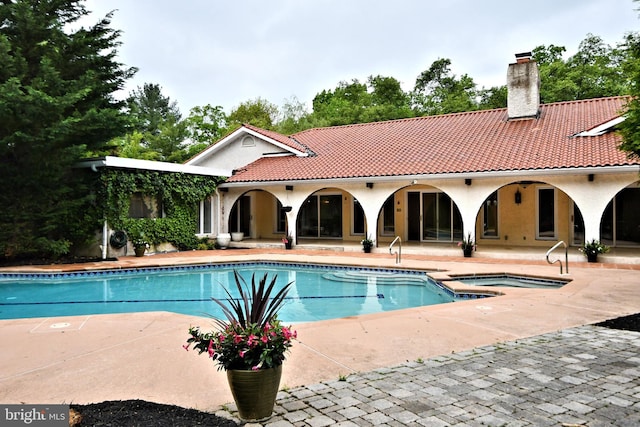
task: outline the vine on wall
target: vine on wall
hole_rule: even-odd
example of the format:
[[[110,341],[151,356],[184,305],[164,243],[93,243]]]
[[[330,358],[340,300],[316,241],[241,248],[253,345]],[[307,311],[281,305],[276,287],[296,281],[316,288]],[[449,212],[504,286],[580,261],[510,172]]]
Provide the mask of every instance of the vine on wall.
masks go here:
[[[174,173],[134,170],[107,169],[101,172],[100,181],[101,200],[104,204],[104,215],[110,227],[116,230],[125,230],[129,236],[142,234],[149,243],[154,244],[169,242],[181,250],[193,249],[197,246],[198,240],[195,235],[197,224],[197,209],[200,202],[213,193],[223,178]],[[129,218],[129,207],[131,195],[137,192],[162,200],[165,216],[161,218]]]

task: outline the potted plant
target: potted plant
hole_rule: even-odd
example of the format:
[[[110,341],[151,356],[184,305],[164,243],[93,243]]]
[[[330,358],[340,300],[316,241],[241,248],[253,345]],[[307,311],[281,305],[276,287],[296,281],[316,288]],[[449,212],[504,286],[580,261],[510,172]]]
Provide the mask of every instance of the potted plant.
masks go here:
[[[226,371],[229,385],[241,419],[246,420],[259,420],[271,417],[279,385],[285,356],[297,334],[278,320],[277,313],[282,306],[292,282],[288,283],[273,296],[277,275],[268,283],[267,272],[256,286],[255,273],[252,277],[250,292],[244,279],[234,270],[235,284],[240,297],[233,297],[228,289],[224,289],[229,298],[222,300],[212,298],[221,308],[226,319],[213,318],[216,331],[202,332],[198,326],[189,328],[189,337],[184,347],[187,351],[191,345],[201,354],[205,352],[218,364],[218,369]]]
[[[146,239],[144,233],[139,232],[132,233],[131,241],[134,248],[135,253],[136,257],[142,257],[147,249],[149,248],[149,243]]]
[[[290,235],[286,235],[282,240],[282,241],[285,245],[285,248],[288,249],[292,249],[292,244],[293,240],[291,236]]]
[[[458,242],[458,246],[462,248],[464,257],[471,257],[472,253],[475,248],[475,245],[471,236],[471,233],[468,233],[468,235],[466,239],[465,238],[460,242]]]
[[[609,247],[594,239],[590,242],[586,242],[580,250],[587,258],[587,262],[597,262],[597,258],[598,254],[605,253],[609,251]]]
[[[374,241],[367,236],[361,242],[363,249],[365,253],[370,253],[372,248],[374,245]]]

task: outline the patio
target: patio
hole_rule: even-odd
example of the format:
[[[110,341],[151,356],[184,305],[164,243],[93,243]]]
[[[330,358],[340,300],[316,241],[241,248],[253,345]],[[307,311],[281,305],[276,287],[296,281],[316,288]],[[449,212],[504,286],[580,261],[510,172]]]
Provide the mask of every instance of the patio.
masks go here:
[[[501,297],[296,325],[299,338],[285,364],[281,387],[289,388],[331,380],[358,372],[366,372],[418,360],[549,333],[637,312],[640,305],[638,262],[634,257],[625,262],[589,264],[569,262],[571,283],[555,290],[525,289],[506,289]],[[140,399],[211,411],[231,401],[224,372],[217,372],[211,360],[181,349],[189,324],[207,324],[207,319],[162,312],[9,320],[0,321],[0,335],[5,343],[0,359],[3,369],[0,375],[0,401],[7,403],[85,403],[109,400]],[[286,250],[266,248],[174,253],[141,257],[124,257],[117,261],[64,266],[58,265],[9,269],[57,271],[72,269],[117,268],[140,266],[257,260],[307,262],[395,267],[395,258],[386,253],[363,254],[355,251]],[[501,272],[559,277],[559,268],[537,258],[516,260],[497,257],[476,257],[417,255],[403,252],[402,267],[460,273]]]

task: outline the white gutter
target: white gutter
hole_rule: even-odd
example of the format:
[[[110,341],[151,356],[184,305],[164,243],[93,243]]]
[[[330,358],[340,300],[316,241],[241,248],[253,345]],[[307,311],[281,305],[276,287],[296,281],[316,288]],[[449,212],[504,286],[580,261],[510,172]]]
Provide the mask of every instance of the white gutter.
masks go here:
[[[444,179],[464,179],[497,178],[506,177],[529,178],[540,176],[548,176],[586,174],[636,173],[640,173],[640,165],[626,165],[622,166],[613,166],[557,169],[534,169],[499,171],[456,173],[423,174],[343,178],[297,180],[265,181],[227,182],[220,185],[219,188],[228,188],[264,185],[266,186],[296,184],[316,184],[360,182],[394,182],[406,180],[410,181],[417,180],[424,181]]]
[[[208,176],[221,176],[228,177],[232,175],[232,169],[216,169],[208,167],[196,166],[174,163],[145,160],[137,159],[123,158],[111,156],[106,156],[100,158],[83,160],[77,163],[75,167],[87,167],[95,171],[100,167],[108,167],[146,170],[164,172],[184,173],[188,174]]]

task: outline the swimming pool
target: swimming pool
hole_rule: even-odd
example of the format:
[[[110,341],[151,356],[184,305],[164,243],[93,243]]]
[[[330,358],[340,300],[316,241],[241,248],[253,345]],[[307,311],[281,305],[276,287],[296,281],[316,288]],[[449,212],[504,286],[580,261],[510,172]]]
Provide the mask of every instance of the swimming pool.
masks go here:
[[[497,274],[493,275],[456,276],[453,279],[468,285],[478,286],[532,288],[560,288],[569,282],[569,280],[550,279],[534,277],[505,274]]]
[[[231,284],[227,289],[235,290],[233,271],[235,268],[249,284],[254,272],[257,280],[268,272],[270,278],[277,274],[276,290],[290,282],[294,282],[279,316],[284,322],[304,322],[331,319],[450,302],[479,295],[458,295],[429,278],[424,271],[377,269],[284,263],[230,263],[200,266],[188,266],[38,275],[34,274],[0,274],[0,319],[156,311],[166,311],[199,316],[207,314],[222,317],[221,311],[210,297],[222,299],[226,297],[222,285]]]

